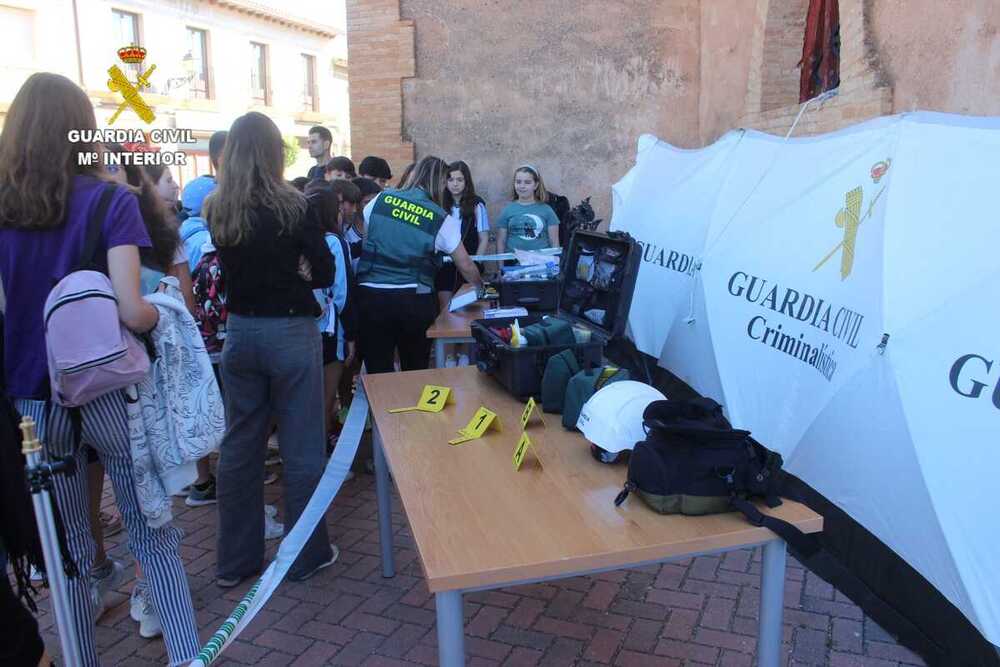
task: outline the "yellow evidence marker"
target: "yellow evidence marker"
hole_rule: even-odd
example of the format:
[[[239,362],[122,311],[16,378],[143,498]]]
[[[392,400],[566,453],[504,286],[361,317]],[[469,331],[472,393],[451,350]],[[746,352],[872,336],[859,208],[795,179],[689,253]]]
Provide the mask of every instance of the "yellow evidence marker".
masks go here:
[[[502,425],[499,417],[493,412],[484,407],[480,407],[466,426],[459,430],[460,437],[449,441],[449,444],[456,445],[475,439],[482,437],[489,430],[494,430],[498,432],[502,432]]]
[[[446,387],[431,385],[426,385],[422,391],[421,396],[417,405],[411,407],[392,409],[388,412],[393,414],[416,411],[435,413],[441,412],[447,405],[455,403],[454,397],[451,392],[450,388]]]
[[[533,397],[530,397],[522,413],[521,420],[522,431],[526,428],[531,419],[533,414],[537,415],[543,426],[546,426],[540,410],[538,410],[537,405]]]
[[[531,441],[529,435],[523,431],[513,455],[513,466],[515,471],[519,471],[529,449],[533,454],[540,467],[542,467],[541,461]]]

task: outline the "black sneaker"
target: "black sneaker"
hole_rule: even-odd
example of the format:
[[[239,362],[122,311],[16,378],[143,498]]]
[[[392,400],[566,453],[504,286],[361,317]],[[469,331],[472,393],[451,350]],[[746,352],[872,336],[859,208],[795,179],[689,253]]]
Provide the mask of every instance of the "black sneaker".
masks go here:
[[[190,507],[195,507],[208,505],[217,503],[216,492],[216,480],[213,476],[209,481],[200,485],[196,484],[191,485],[189,494],[185,500],[185,504]]]

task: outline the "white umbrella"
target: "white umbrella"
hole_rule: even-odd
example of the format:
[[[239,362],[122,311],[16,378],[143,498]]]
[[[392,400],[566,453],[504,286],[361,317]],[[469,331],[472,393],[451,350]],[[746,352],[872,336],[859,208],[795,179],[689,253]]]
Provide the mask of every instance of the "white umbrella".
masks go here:
[[[752,430],[756,438],[785,457],[786,467],[867,528],[926,577],[995,644],[1000,643],[1000,517],[989,509],[996,505],[992,475],[1000,463],[1000,310],[997,306],[1000,234],[996,211],[1000,210],[1000,120],[959,119],[935,113],[881,119],[837,134],[783,144],[775,161],[772,140],[751,134],[733,156],[741,161],[736,171],[759,175],[752,187],[723,188],[710,229],[693,305],[672,329],[660,359],[667,368],[724,405],[735,426]]]
[[[743,131],[732,131],[707,148],[695,150],[678,149],[649,135],[640,136],[635,166],[613,187],[614,213],[609,229],[627,231],[640,243],[642,256],[629,318],[629,334],[639,350],[654,355],[659,352],[676,317],[686,311],[694,275],[704,246],[709,222],[727,171],[736,163],[728,158],[741,142]]]

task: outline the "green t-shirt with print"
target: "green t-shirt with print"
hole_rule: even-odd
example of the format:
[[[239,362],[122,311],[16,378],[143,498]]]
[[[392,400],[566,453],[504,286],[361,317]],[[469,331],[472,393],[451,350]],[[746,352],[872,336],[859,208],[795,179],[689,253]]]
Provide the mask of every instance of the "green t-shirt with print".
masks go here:
[[[497,229],[507,229],[506,247],[501,252],[511,252],[518,249],[529,251],[538,250],[550,247],[548,231],[548,226],[558,226],[559,222],[552,208],[544,203],[523,204],[516,202],[512,202],[505,207],[501,213],[497,225]]]

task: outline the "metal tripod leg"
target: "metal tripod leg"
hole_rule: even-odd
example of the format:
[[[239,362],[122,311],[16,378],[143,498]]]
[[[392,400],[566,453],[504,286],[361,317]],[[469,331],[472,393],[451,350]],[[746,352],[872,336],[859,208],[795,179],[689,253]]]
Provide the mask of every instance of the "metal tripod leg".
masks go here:
[[[68,594],[52,507],[52,498],[49,490],[52,485],[52,475],[65,471],[73,475],[73,463],[71,458],[68,464],[50,465],[42,459],[42,446],[36,435],[36,425],[32,417],[23,417],[20,426],[22,433],[22,452],[26,457],[28,477],[31,482],[32,500],[45,564],[48,583],[51,593],[50,598],[60,640],[63,662],[68,665],[78,665],[82,664],[73,616]]]

